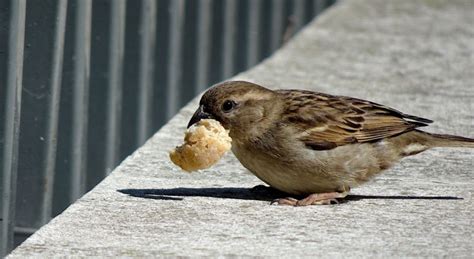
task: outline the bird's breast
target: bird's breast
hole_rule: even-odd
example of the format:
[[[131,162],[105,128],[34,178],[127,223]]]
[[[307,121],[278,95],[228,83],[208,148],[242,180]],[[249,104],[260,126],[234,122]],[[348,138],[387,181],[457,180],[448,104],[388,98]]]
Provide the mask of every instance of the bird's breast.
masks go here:
[[[273,187],[282,191],[293,194],[304,194],[317,192],[332,191],[337,188],[337,183],[325,171],[324,165],[310,153],[306,154],[299,154],[289,149],[281,150],[277,153],[270,150],[257,147],[252,143],[245,144],[233,142],[232,150],[234,154],[244,167],[264,182]]]
[[[260,179],[271,186],[282,191],[293,194],[303,194],[344,190],[355,186],[368,180],[381,171],[389,167],[381,164],[387,161],[390,165],[394,160],[385,158],[389,147],[384,145],[362,144],[347,145],[324,151],[318,151],[309,149],[303,146],[293,145],[279,146],[279,152],[273,152],[270,150],[251,142],[244,142],[234,141],[232,147],[232,151],[244,167]]]

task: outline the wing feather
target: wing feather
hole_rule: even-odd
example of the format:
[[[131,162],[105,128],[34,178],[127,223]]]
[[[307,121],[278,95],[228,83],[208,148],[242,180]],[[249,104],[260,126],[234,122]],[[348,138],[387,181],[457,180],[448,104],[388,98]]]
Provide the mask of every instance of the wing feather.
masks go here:
[[[280,92],[287,104],[286,109],[283,114],[283,121],[294,124],[301,132],[300,141],[310,148],[317,150],[327,150],[339,146],[356,143],[373,142],[386,138],[393,137],[415,129],[415,128],[426,126],[433,121],[428,119],[406,114],[392,108],[375,103],[359,99],[341,96],[333,96],[314,92],[297,90],[283,90],[278,92]]]

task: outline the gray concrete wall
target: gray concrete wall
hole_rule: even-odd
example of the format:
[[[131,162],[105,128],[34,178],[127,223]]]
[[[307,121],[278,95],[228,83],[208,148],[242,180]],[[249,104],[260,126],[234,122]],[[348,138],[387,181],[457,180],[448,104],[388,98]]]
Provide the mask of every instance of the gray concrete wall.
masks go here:
[[[287,207],[269,206],[270,194],[254,193],[247,188],[260,184],[258,179],[246,172],[231,154],[210,169],[187,175],[168,161],[168,150],[180,143],[185,126],[197,103],[195,99],[94,189],[41,229],[13,252],[10,257],[74,255],[79,256],[211,256],[224,255],[257,256],[390,257],[411,256],[471,258],[474,254],[473,231],[474,151],[465,149],[435,149],[407,159],[370,183],[356,189],[348,202],[335,206]],[[302,88],[369,99],[401,110],[407,113],[430,118],[436,121],[427,131],[456,134],[474,138],[474,3],[470,1],[441,1],[429,0],[407,1],[342,1],[312,23],[282,49],[263,63],[237,77],[275,88]]]

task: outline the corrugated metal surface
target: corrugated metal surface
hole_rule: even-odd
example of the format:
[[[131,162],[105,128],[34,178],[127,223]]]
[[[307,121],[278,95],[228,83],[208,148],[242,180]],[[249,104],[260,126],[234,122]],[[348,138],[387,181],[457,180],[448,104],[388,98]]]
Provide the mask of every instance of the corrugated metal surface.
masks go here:
[[[2,209],[1,240],[0,249],[5,250],[13,246],[12,236],[14,231],[16,198],[16,190],[19,140],[22,90],[24,44],[25,24],[26,0],[19,0],[11,2],[11,11],[9,23],[10,28],[8,38],[9,39],[8,48],[5,89],[5,100],[4,123],[2,128],[4,133],[2,158]]]
[[[0,0],[0,159],[2,171],[1,186],[1,254],[5,253],[91,188],[110,172],[121,160],[142,144],[188,101],[211,85],[254,65],[280,47],[282,42],[334,1],[286,0],[202,0],[196,1],[168,0]]]

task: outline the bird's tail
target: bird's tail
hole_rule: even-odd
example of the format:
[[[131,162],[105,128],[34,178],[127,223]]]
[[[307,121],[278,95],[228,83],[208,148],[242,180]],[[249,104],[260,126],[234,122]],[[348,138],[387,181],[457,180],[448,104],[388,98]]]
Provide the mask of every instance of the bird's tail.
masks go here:
[[[417,130],[418,132],[422,133],[427,140],[429,140],[425,143],[428,143],[430,147],[457,147],[470,148],[474,148],[474,139],[470,138],[452,135],[442,134],[435,134]]]

